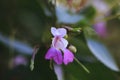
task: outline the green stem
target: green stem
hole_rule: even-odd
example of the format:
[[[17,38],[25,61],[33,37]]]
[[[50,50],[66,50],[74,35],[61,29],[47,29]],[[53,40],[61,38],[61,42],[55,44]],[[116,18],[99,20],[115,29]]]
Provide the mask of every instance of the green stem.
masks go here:
[[[34,47],[33,54],[31,60],[30,68],[32,72],[34,68],[34,64],[35,56],[37,53],[39,49],[39,45],[37,45]]]
[[[53,70],[53,64],[51,59],[50,61],[50,65],[49,65],[51,70]]]
[[[90,72],[80,61],[76,58],[74,58],[77,63],[88,73],[90,73]]]
[[[112,16],[102,19],[105,21],[111,20],[115,18],[120,17],[120,14],[117,14]]]

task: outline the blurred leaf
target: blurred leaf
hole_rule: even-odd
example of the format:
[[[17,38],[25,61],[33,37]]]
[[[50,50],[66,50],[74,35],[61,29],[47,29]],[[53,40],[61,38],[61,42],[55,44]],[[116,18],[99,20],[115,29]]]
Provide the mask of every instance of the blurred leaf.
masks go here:
[[[56,9],[56,15],[59,23],[64,23],[71,24],[76,23],[84,19],[84,16],[83,15],[75,14],[71,14],[66,11],[68,11],[66,7],[62,6],[57,6]]]
[[[119,71],[119,69],[113,57],[104,45],[100,42],[99,42],[96,40],[89,38],[86,39],[87,43],[87,44],[89,48],[95,57],[99,60],[105,65],[109,68],[115,71]]]
[[[106,66],[111,69],[115,71],[119,71],[119,70],[118,66],[117,66],[115,61],[113,57],[107,49],[101,42],[97,41],[97,38],[95,36],[95,32],[91,29],[89,28],[91,27],[88,27],[84,28],[85,37],[86,37],[87,44],[89,48],[95,57],[99,60]]]
[[[118,66],[117,66],[115,61],[112,56],[107,49],[103,44],[95,40],[88,38],[87,39],[87,44],[89,48],[96,58],[97,58],[104,64],[109,68],[115,71],[119,71],[119,70]]]
[[[89,20],[93,19],[96,13],[96,11],[94,7],[90,6],[88,7],[81,13],[85,15],[88,20]]]
[[[10,40],[11,39],[5,36],[0,33],[0,42],[3,42],[1,43],[6,44],[4,45],[12,48],[14,48],[14,50],[16,50],[18,52],[30,55],[32,54],[33,48],[29,45],[21,41],[16,40],[12,41]],[[9,42],[11,41],[11,43]]]
[[[62,67],[63,66],[55,64],[53,65],[54,67],[54,71],[57,77],[57,80],[64,80]]]

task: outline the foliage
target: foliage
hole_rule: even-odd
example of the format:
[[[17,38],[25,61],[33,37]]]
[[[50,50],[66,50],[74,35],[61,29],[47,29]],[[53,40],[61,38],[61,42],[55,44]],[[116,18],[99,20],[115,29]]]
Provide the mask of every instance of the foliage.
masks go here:
[[[119,71],[119,54],[114,54],[114,50],[116,45],[120,46],[115,42],[120,40],[116,37],[114,41],[111,41],[111,37],[115,38],[116,34],[111,36],[112,32],[113,31],[109,32],[111,30],[115,29],[115,33],[119,28],[114,26],[120,26],[119,21],[120,12],[119,8],[120,6],[117,0],[116,0],[113,6],[113,1],[105,0],[75,0],[79,2],[75,2],[72,0],[16,0],[1,0],[0,3],[0,73],[1,75],[0,80],[57,80],[120,80]],[[49,61],[45,59],[45,55],[48,49],[51,47],[52,35],[50,31],[51,27],[61,28],[61,27],[67,30],[67,34],[64,38],[68,40],[69,44],[66,49],[69,49],[74,52],[75,58],[73,62],[66,65],[62,64],[56,66],[56,63]],[[102,25],[94,25],[99,23],[104,23],[101,28],[97,28]],[[102,31],[98,33],[96,29],[101,29]],[[106,33],[103,34],[103,29]],[[87,71],[91,71],[88,74]],[[100,5],[95,5],[99,3]],[[115,45],[115,47],[111,46]],[[117,53],[119,53],[119,49],[118,51]]]

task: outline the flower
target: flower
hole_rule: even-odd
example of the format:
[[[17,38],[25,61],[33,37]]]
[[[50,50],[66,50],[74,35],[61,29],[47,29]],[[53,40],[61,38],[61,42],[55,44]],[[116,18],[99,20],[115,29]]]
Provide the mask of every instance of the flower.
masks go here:
[[[18,55],[14,57],[10,60],[9,65],[10,68],[14,68],[21,65],[26,66],[27,66],[28,62],[27,58],[26,57],[21,55]]]
[[[103,38],[107,36],[107,35],[106,22],[99,22],[95,24],[94,23],[94,28],[97,34],[98,35]]]
[[[66,65],[71,62],[73,62],[74,56],[72,52],[68,49],[67,50],[68,42],[65,38],[64,40],[64,37],[67,33],[66,29],[62,28],[59,28],[57,29],[53,27],[51,28],[51,32],[54,37],[52,40],[52,43],[50,48],[47,52],[45,56],[45,59],[50,60],[54,60],[57,64],[61,64],[64,63]]]

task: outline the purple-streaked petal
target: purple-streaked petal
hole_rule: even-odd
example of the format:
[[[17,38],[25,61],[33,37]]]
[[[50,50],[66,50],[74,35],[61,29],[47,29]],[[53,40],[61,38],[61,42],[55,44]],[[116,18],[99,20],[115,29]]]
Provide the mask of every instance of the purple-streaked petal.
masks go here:
[[[68,45],[68,41],[66,39],[62,38],[60,39],[61,43],[63,43],[64,46],[61,47],[62,50],[62,48],[65,49]]]
[[[64,37],[67,33],[66,29],[62,28],[55,29],[57,28],[53,27],[52,26],[51,31],[52,34],[55,38],[55,36]]]
[[[52,47],[47,51],[47,52],[45,56],[45,59],[52,59],[55,55],[56,57],[56,49]]]
[[[60,50],[56,50],[56,56],[54,56],[53,60],[58,64],[62,64],[63,60],[62,56],[62,52]]]
[[[73,53],[69,50],[68,49],[64,49],[63,53],[64,51],[64,57],[63,61],[65,65],[66,65],[71,62],[73,62],[74,57]]]
[[[66,48],[68,44],[68,41],[66,39],[59,37],[54,37],[52,41],[52,46],[58,49],[61,49],[62,50]]]

